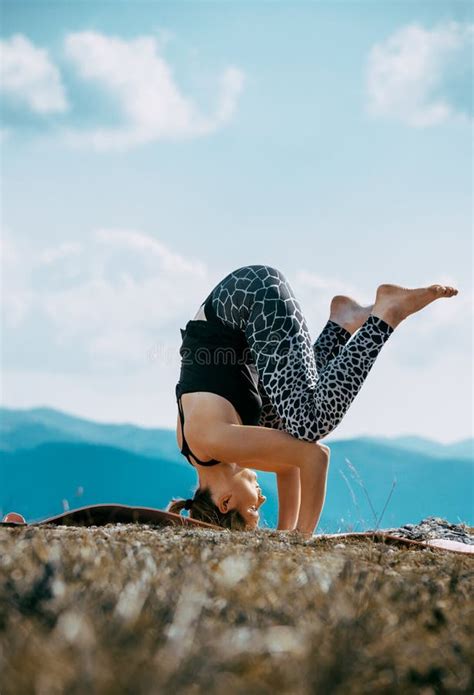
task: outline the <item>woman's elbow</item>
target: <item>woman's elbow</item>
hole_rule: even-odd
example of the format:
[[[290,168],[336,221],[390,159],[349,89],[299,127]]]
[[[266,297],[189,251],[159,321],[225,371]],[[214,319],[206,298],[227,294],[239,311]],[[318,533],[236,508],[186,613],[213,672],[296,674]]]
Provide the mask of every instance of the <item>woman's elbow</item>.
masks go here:
[[[318,464],[318,465],[328,467],[330,462],[330,448],[326,445],[317,442],[314,446],[315,446],[315,458]]]

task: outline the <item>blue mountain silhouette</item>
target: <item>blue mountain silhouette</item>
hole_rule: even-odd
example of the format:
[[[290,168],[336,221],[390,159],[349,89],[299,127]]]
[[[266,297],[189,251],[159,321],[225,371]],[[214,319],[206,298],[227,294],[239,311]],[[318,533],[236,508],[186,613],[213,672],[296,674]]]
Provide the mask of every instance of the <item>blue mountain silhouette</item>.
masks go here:
[[[0,415],[0,513],[18,511],[31,521],[88,504],[113,502],[165,508],[172,498],[191,495],[197,482],[196,473],[178,451],[174,431],[92,422],[48,408],[17,410],[1,408]],[[358,530],[374,528],[389,498],[380,526],[384,528],[417,522],[428,515],[440,516],[454,522],[473,523],[474,471],[471,440],[454,445],[445,445],[416,437],[388,439],[362,437],[354,439],[330,441],[331,457],[326,503],[317,531]],[[262,526],[276,527],[277,518],[277,495],[275,475],[259,473],[259,479],[268,500],[261,510]]]

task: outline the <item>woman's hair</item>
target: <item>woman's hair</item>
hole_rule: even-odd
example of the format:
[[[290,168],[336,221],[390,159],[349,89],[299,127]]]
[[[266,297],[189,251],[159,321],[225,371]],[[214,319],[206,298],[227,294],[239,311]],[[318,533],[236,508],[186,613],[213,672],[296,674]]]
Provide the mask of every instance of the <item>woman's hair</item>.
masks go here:
[[[190,508],[189,514],[191,518],[220,526],[232,530],[246,530],[246,523],[244,518],[237,509],[232,509],[223,514],[214,502],[209,488],[198,488],[195,493]],[[170,501],[167,511],[179,514],[182,509],[188,508],[187,500],[183,499],[179,499]]]

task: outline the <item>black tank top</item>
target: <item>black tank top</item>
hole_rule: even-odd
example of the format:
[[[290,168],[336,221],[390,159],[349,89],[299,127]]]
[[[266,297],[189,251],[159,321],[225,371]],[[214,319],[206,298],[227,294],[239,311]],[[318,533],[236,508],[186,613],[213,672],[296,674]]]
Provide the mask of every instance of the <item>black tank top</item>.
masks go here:
[[[182,452],[191,464],[189,454],[201,465],[216,465],[220,461],[214,460],[204,462],[199,460],[191,451],[185,439],[183,430],[184,418],[181,401],[181,394],[200,391],[215,393],[230,401],[238,413],[244,425],[258,425],[262,404],[258,389],[258,375],[243,331],[226,326],[216,315],[211,302],[212,292],[203,303],[206,320],[192,320],[187,323],[185,329],[181,329],[182,341],[180,350],[181,360],[181,367],[179,380],[176,386],[176,394],[180,417],[183,441]]]

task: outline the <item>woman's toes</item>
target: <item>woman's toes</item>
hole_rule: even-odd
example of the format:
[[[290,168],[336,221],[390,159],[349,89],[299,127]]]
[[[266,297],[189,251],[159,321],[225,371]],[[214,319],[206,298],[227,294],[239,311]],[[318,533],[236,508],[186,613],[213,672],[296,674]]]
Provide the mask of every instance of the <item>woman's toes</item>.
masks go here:
[[[432,286],[432,287],[436,293],[440,296],[448,297],[455,296],[459,291],[451,286],[437,285]]]
[[[452,296],[455,294],[457,294],[457,290],[450,286],[438,285],[434,285],[430,288],[439,296]]]

